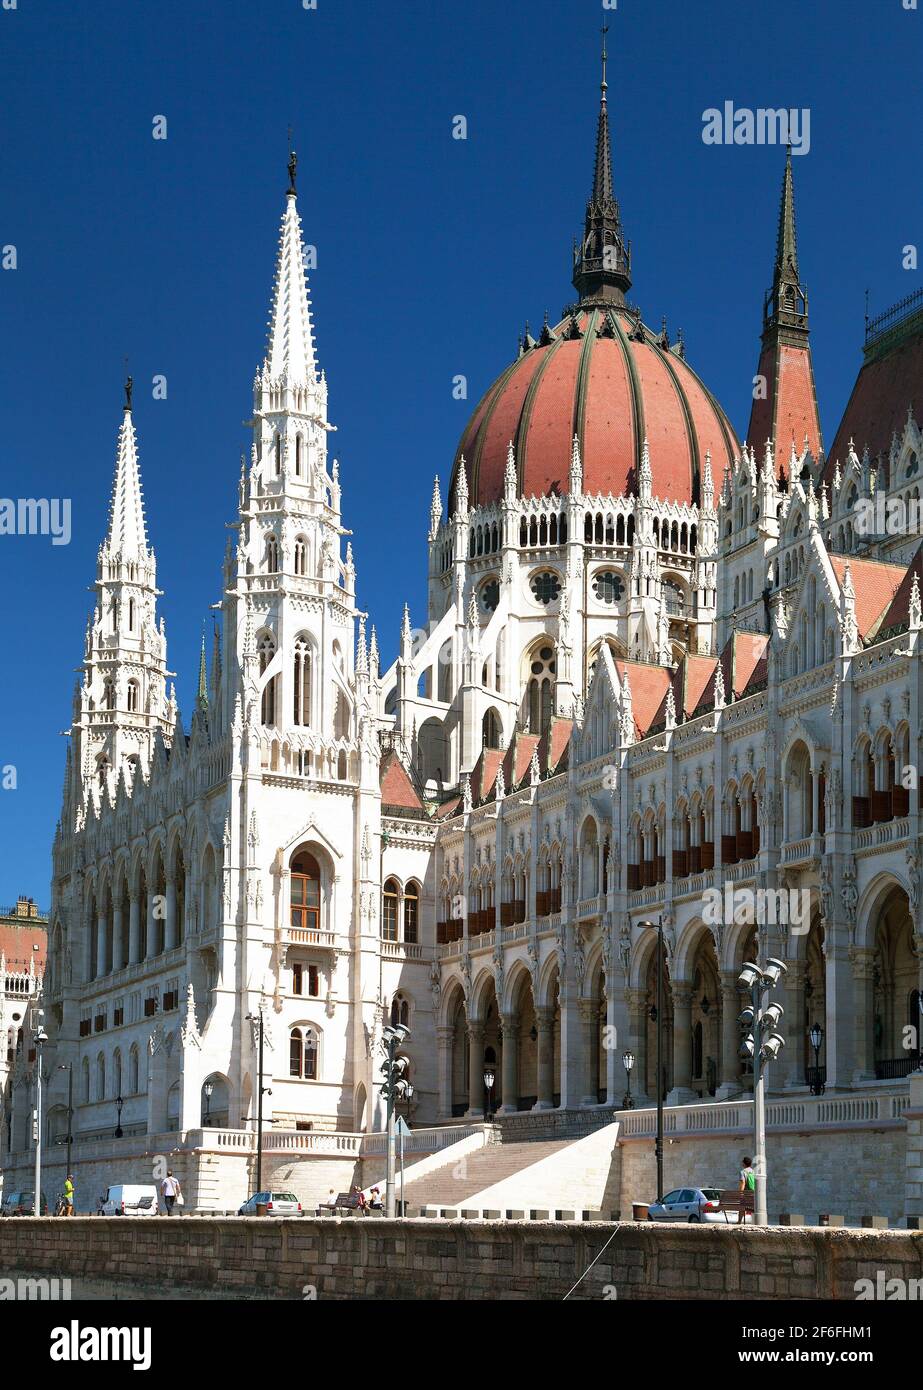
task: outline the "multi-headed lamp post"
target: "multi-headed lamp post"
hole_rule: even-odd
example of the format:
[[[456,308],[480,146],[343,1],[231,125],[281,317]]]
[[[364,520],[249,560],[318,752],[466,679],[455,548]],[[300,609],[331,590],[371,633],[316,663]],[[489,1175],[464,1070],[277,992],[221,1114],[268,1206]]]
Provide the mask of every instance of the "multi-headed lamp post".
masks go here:
[[[754,1069],[754,1145],[756,1200],[755,1222],[760,1225],[768,1225],[765,1136],[765,1082],[768,1063],[777,1058],[785,1042],[777,1027],[784,1011],[782,1005],[769,1001],[769,994],[788,967],[778,958],[768,958],[765,968],[761,969],[755,962],[745,964],[738,981],[740,986],[750,991],[751,1003],[739,1015],[739,1022],[750,1026],[751,1030],[741,1045],[741,1055],[752,1057]]]
[[[824,1036],[823,1030],[819,1023],[815,1022],[809,1033],[810,1042],[814,1052],[814,1070],[810,1088],[812,1095],[823,1095],[825,1091],[825,1085],[821,1076],[819,1058]]]
[[[394,1121],[396,1100],[409,1099],[413,1096],[413,1087],[407,1076],[409,1065],[407,1058],[398,1055],[398,1049],[409,1039],[409,1028],[399,1024],[383,1028],[382,1047],[385,1057],[380,1069],[383,1077],[380,1092],[387,1105],[387,1164],[386,1187],[386,1216],[392,1219],[395,1215],[395,1139]]]
[[[630,1088],[631,1072],[633,1068],[635,1060],[634,1054],[627,1048],[623,1055],[623,1064],[626,1074],[627,1088],[625,1096],[623,1098],[623,1109],[629,1109],[633,1108],[634,1104]]]

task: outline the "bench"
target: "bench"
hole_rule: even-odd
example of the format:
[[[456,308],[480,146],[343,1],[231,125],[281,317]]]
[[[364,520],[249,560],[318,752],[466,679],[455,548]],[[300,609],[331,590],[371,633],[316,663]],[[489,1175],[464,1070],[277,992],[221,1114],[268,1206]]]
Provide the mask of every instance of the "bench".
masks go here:
[[[753,1214],[755,1193],[751,1192],[742,1193],[737,1189],[729,1189],[720,1191],[720,1213],[728,1224],[739,1222],[739,1216],[743,1201],[745,1213]]]

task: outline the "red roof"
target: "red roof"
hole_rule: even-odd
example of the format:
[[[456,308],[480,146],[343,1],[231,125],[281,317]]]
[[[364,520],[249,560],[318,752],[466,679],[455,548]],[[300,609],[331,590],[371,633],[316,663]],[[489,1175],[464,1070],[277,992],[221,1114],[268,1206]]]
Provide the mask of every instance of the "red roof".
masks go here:
[[[861,637],[867,640],[882,624],[878,621],[884,618],[900,588],[907,572],[905,566],[830,554],[829,559],[839,586],[842,590],[846,567],[849,566],[855,597],[857,626]]]
[[[910,331],[889,350],[878,354],[871,354],[860,370],[828,458],[827,476],[832,476],[836,461],[845,464],[850,439],[854,441],[857,454],[861,457],[866,447],[872,459],[889,451],[893,434],[901,437],[910,407],[916,405],[918,416],[923,392],[923,323],[914,331]]]
[[[396,752],[392,749],[385,754],[380,766],[380,781],[383,807],[422,810],[422,802]]]
[[[35,974],[43,974],[47,955],[47,931],[45,923],[30,922],[26,920],[20,925],[0,924],[0,954],[5,955],[7,968],[16,971],[28,970],[30,961],[34,964]],[[38,946],[37,950],[32,948]]]
[[[654,725],[666,697],[667,690],[671,682],[671,673],[669,668],[616,659],[615,666],[621,682],[627,669],[634,720],[638,737],[645,737],[648,729]]]
[[[767,397],[753,401],[747,439],[761,462],[767,439],[772,439],[775,453],[780,463],[787,466],[793,443],[797,454],[801,454],[806,436],[813,458],[817,460],[823,447],[810,349],[789,344],[769,343],[762,350],[758,372],[767,382]]]
[[[509,441],[514,443],[521,497],[567,493],[574,434],[580,440],[584,492],[630,496],[636,491],[636,473],[645,437],[649,443],[654,495],[662,500],[690,503],[697,492],[706,452],[710,452],[716,500],[726,464],[732,465],[740,446],[724,413],[683,358],[663,346],[647,329],[640,340],[633,317],[624,307],[583,309],[558,324],[544,343],[528,348],[491,386],[474,411],[459,445],[449,495],[452,506],[460,456],[465,455],[470,504],[486,504],[502,498]],[[574,321],[582,336],[572,336]]]
[[[876,633],[883,633],[895,627],[906,625],[909,620],[910,598],[915,574],[922,594],[923,592],[923,545],[916,552],[911,563],[906,570],[895,595],[880,623],[876,627]]]

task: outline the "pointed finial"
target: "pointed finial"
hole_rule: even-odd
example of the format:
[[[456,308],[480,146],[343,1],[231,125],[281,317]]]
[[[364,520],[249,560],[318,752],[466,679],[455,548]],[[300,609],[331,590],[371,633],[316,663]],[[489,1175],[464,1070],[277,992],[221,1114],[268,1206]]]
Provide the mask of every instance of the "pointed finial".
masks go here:
[[[724,708],[726,703],[726,693],[724,679],[723,667],[720,657],[716,666],[714,686],[714,707],[716,711]]]
[[[909,610],[909,621],[911,630],[918,630],[923,624],[923,604],[921,604],[921,594],[918,574],[914,571],[912,582]]]
[[[609,28],[608,24],[604,24],[601,28],[602,42],[602,46],[601,61],[602,65],[601,86],[601,101],[606,102],[607,84],[606,75],[607,53],[606,38]]]
[[[366,624],[364,615],[359,617],[359,626],[356,659],[356,672],[360,674],[366,674],[368,671],[368,658],[366,638]]]

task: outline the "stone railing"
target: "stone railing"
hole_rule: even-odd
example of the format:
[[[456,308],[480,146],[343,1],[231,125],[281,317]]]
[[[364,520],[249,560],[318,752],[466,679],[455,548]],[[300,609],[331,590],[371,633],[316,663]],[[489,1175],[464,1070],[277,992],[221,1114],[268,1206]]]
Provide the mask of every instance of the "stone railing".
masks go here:
[[[864,1127],[879,1128],[899,1125],[908,1102],[907,1093],[849,1095],[840,1097],[805,1097],[769,1100],[766,1109],[767,1130],[811,1130],[827,1128]],[[679,1135],[737,1133],[753,1129],[752,1100],[725,1102],[664,1108],[664,1133],[669,1136]],[[621,1139],[648,1138],[656,1133],[656,1108],[619,1112],[612,1117],[619,1121]]]
[[[421,944],[401,941],[390,941],[382,939],[381,944],[381,954],[384,959],[401,961],[422,960],[423,956],[423,949]]]

